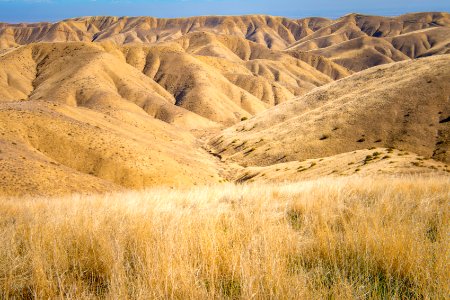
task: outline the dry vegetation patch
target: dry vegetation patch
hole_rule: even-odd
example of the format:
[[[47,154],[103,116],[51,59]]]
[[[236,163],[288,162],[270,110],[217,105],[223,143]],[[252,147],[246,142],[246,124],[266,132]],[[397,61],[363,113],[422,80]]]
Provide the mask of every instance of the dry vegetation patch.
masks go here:
[[[449,211],[450,181],[448,177],[424,178],[417,177],[374,179],[351,177],[344,179],[324,179],[284,185],[225,185],[180,191],[162,189],[94,197],[74,196],[62,199],[0,200],[0,298],[110,298],[115,299],[182,298],[232,298],[237,299],[298,298],[445,298],[450,292],[448,284],[449,257]]]

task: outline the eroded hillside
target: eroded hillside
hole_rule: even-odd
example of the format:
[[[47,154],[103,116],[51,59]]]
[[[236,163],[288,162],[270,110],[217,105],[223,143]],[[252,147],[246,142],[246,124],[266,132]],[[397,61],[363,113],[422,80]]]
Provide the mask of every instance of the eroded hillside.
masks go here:
[[[0,195],[87,193],[154,186],[206,185],[225,181],[284,181],[330,176],[418,173],[448,175],[450,85],[449,45],[450,16],[446,13],[423,13],[390,18],[351,14],[335,20],[312,18],[297,20],[265,16],[221,17],[199,17],[183,19],[92,17],[72,19],[54,23],[18,24],[0,23]]]
[[[268,165],[279,162],[317,158],[374,147],[380,147],[402,149],[448,163],[450,127],[448,123],[450,114],[450,55],[441,55],[428,58],[376,67],[318,88],[304,96],[272,108],[247,121],[226,129],[218,136],[211,140],[211,144],[222,157],[249,165]]]

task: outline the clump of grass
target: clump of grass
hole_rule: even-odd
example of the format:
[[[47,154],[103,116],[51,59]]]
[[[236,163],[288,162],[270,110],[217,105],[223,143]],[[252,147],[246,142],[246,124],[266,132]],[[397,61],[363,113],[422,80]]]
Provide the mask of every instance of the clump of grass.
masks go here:
[[[297,167],[297,172],[302,172],[307,170],[309,169],[305,166],[300,165],[300,166]]]
[[[367,155],[364,160],[363,163],[364,165],[368,163],[374,159],[375,158],[371,155]]]
[[[4,199],[0,201],[0,299],[53,299],[57,298],[80,299],[137,299],[160,298],[195,299],[289,299],[341,299],[356,298],[385,299],[445,299],[450,293],[448,282],[450,212],[447,208],[450,183],[448,177],[436,178],[407,177],[403,178],[367,178],[327,179],[280,185],[236,185],[228,184],[184,190],[159,189],[100,196],[74,196],[58,199]]]

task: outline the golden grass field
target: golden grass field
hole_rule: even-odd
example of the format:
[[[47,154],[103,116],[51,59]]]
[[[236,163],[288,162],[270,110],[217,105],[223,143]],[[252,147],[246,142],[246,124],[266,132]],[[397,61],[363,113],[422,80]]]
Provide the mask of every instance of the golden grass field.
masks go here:
[[[156,189],[99,196],[72,196],[56,199],[47,198],[9,199],[0,201],[0,299],[90,299],[94,298],[113,299],[220,299],[224,298],[243,299],[371,299],[375,298],[404,299],[443,299],[449,296],[450,248],[449,223],[450,177],[354,177],[330,178],[278,185],[236,185],[228,184],[184,190]]]

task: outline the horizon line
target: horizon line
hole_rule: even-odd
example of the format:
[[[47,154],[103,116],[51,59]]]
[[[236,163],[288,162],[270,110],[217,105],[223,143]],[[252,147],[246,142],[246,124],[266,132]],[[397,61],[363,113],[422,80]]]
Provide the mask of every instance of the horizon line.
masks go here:
[[[118,18],[118,19],[125,18],[143,18],[164,19],[168,20],[179,19],[202,18],[203,17],[239,17],[260,16],[269,17],[284,18],[294,20],[299,20],[311,18],[320,18],[333,20],[337,20],[344,17],[351,15],[357,15],[377,17],[399,17],[407,15],[417,14],[436,13],[443,13],[450,14],[446,11],[413,11],[415,12],[410,12],[398,14],[393,13],[391,14],[376,14],[353,12],[348,13],[334,17],[328,17],[316,15],[306,16],[285,16],[281,15],[261,14],[257,13],[253,14],[223,14],[197,15],[174,17],[160,17],[149,15],[92,15],[76,16],[67,18],[63,18],[56,20],[31,21],[9,22],[0,20],[0,23],[5,24],[17,25],[22,24],[52,23],[53,24],[60,22],[71,20],[81,19],[86,18],[105,17]]]

